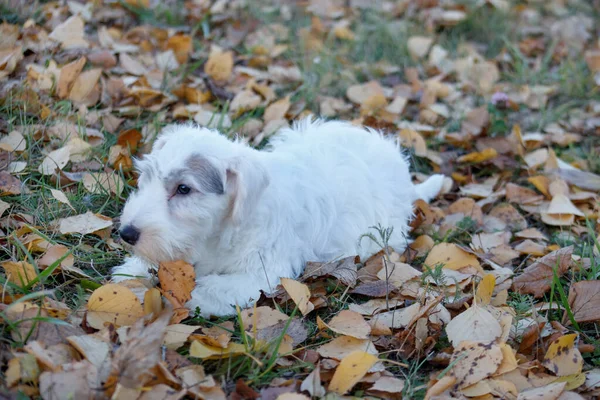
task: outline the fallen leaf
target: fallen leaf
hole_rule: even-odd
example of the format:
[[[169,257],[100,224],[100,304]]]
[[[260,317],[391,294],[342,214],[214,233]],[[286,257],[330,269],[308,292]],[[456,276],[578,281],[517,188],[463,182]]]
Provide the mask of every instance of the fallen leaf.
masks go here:
[[[21,181],[6,171],[0,171],[0,195],[14,195],[22,193],[22,185]]]
[[[52,265],[60,259],[62,259],[60,266],[62,270],[68,271],[70,267],[74,266],[75,259],[73,254],[66,255],[69,253],[69,249],[66,246],[57,244],[50,246],[41,258],[37,260],[37,265],[41,268],[46,268]]]
[[[229,80],[232,73],[234,61],[233,60],[233,53],[230,51],[225,52],[217,51],[212,51],[204,67],[204,72],[217,82],[223,82]]]
[[[349,310],[342,310],[339,314],[332,318],[332,319],[326,326],[331,330],[337,333],[359,339],[367,339],[371,331],[371,327],[360,314]]]
[[[314,309],[314,305],[310,301],[310,291],[306,285],[292,279],[286,278],[281,278],[281,284],[297,306],[303,315],[307,315],[309,313]]]
[[[407,43],[408,50],[412,58],[416,60],[425,57],[429,51],[433,43],[433,39],[429,37],[419,36],[412,36],[408,38]]]
[[[496,282],[495,276],[492,274],[486,274],[478,285],[477,290],[475,296],[475,302],[480,306],[484,307],[490,304],[495,286]]]
[[[310,262],[306,263],[305,271],[303,276],[307,278],[315,278],[327,275],[335,277],[343,284],[351,287],[355,286],[357,278],[357,267],[355,261],[355,257],[347,257],[336,262],[322,263]]]
[[[496,150],[492,148],[487,148],[479,152],[475,152],[462,156],[457,159],[458,162],[473,163],[482,163],[490,160],[496,158],[498,154]]]
[[[88,42],[84,39],[84,21],[78,15],[73,15],[62,23],[55,27],[48,37],[61,43],[62,49],[85,48],[89,46]]]
[[[165,335],[163,339],[163,344],[168,348],[175,350],[184,345],[190,335],[194,332],[199,329],[199,327],[190,325],[178,324],[174,324],[168,326],[165,330]]]
[[[31,281],[37,277],[36,269],[30,264],[24,261],[17,262],[9,261],[5,261],[0,265],[3,269],[5,274],[8,281],[20,287],[26,287]]]
[[[324,388],[321,383],[320,364],[318,362],[313,370],[302,382],[300,389],[302,391],[307,391],[313,397],[321,398],[325,396],[326,392]]]
[[[89,211],[84,214],[74,216],[61,219],[58,221],[59,227],[59,232],[62,234],[69,234],[76,233],[84,235],[94,233],[112,226],[112,219],[98,214],[94,214]]]
[[[521,274],[514,278],[512,288],[516,291],[523,294],[532,294],[537,298],[542,297],[546,291],[550,289],[554,276],[561,277],[569,268],[571,264],[571,257],[573,250],[573,246],[569,246],[555,251],[541,258],[525,269]]]
[[[490,342],[499,338],[502,333],[502,329],[500,324],[496,318],[485,308],[474,304],[470,308],[454,317],[446,327],[446,331],[448,338],[456,349],[463,341],[475,342]]]
[[[192,342],[189,351],[190,357],[195,357],[203,359],[213,359],[228,358],[236,355],[245,354],[246,352],[244,345],[235,343],[231,343],[225,348],[216,347],[207,345],[199,341],[196,340]]]
[[[517,400],[536,400],[540,399],[549,400],[558,400],[563,392],[566,386],[566,382],[555,382],[547,385],[536,388],[528,389],[523,391],[518,394]]]
[[[361,351],[356,351],[343,358],[337,368],[329,385],[328,390],[342,395],[348,392],[367,372],[378,360],[378,358],[372,354]]]
[[[275,120],[284,119],[286,114],[290,108],[291,104],[288,96],[285,97],[269,105],[265,110],[263,117],[265,124]]]
[[[555,374],[562,377],[580,373],[583,367],[583,359],[579,351],[575,345],[575,341],[579,335],[576,334],[568,334],[557,339],[551,343],[542,362],[542,365]]]
[[[449,373],[456,378],[456,384],[459,389],[467,387],[476,383],[494,374],[502,362],[503,356],[501,347],[491,342],[462,341],[455,349],[452,355],[451,364],[453,365]]]
[[[383,89],[380,84],[376,81],[371,81],[366,83],[352,86],[348,87],[346,92],[346,96],[353,102],[359,104],[364,104],[367,100],[373,96],[383,95]]]
[[[171,310],[165,310],[158,316],[156,320],[146,326],[144,319],[140,319],[132,326],[128,330],[126,340],[122,342],[120,347],[116,350],[112,358],[112,375],[109,379],[109,382],[115,382],[127,388],[140,388],[153,377],[149,370],[157,365],[161,358],[161,346],[166,328],[171,318]]]
[[[75,211],[75,210],[68,199],[65,193],[60,190],[56,189],[50,189],[52,196],[58,201],[69,206],[71,209]]]
[[[27,144],[26,140],[22,134],[19,131],[15,130],[6,135],[1,137],[0,140],[0,149],[10,152],[21,152],[27,149]]]
[[[45,400],[57,400],[69,398],[74,398],[99,399],[103,398],[102,393],[97,390],[99,381],[97,368],[88,361],[80,361],[82,362],[71,363],[63,365],[61,371],[56,372],[46,371],[41,374],[39,380],[39,388],[41,397]]]
[[[469,266],[474,267],[479,270],[481,267],[477,257],[463,250],[455,244],[451,243],[439,243],[433,247],[424,262],[424,265],[432,269],[441,264],[445,269],[458,270]]]
[[[83,175],[82,182],[84,186],[90,193],[99,194],[105,194],[112,193],[118,196],[121,195],[125,187],[125,183],[121,177],[121,176],[114,172],[109,173],[105,172],[99,173],[86,173]]]
[[[191,299],[191,293],[196,285],[196,274],[193,266],[183,261],[177,261],[160,263],[158,271],[158,277],[160,284],[162,293],[165,297],[172,305],[176,312],[174,316],[178,320],[173,320],[174,323],[179,322],[189,314],[189,310],[184,307],[187,302]]]
[[[582,281],[571,283],[568,300],[570,308],[573,314],[575,321],[580,322],[591,322],[600,320],[600,280],[595,280],[587,281]],[[569,323],[570,321],[566,312],[563,318],[563,323]]]
[[[117,326],[130,325],[137,321],[137,320],[145,315],[141,304],[136,295],[129,289],[123,286],[115,284],[107,284],[95,290],[90,297],[88,301],[87,322],[89,325],[97,329],[102,329],[106,323],[111,323]]]
[[[371,341],[367,339],[358,339],[347,336],[340,336],[319,347],[317,351],[322,357],[336,359],[334,360],[339,360],[356,351],[367,352],[371,354],[377,355],[378,353]]]
[[[43,160],[38,169],[39,172],[43,175],[50,175],[55,173],[57,169],[62,170],[66,166],[69,161],[70,153],[70,148],[66,146],[59,149],[53,151],[46,156]]]

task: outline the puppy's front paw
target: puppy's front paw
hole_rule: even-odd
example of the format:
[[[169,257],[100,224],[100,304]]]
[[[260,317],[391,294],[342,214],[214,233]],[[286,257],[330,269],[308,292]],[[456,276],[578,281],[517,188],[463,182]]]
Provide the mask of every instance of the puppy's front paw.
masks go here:
[[[144,261],[136,257],[130,257],[125,259],[125,262],[121,265],[114,267],[111,272],[111,281],[117,283],[125,280],[139,278],[148,279],[152,277],[150,271],[152,268],[152,266]]]

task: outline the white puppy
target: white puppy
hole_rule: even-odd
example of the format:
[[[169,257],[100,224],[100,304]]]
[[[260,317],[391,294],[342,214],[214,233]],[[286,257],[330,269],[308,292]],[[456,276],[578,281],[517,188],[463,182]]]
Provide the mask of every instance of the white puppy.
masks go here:
[[[203,315],[228,315],[234,312],[232,305],[246,306],[259,297],[261,291],[270,292],[277,286],[281,277],[298,277],[307,261],[327,261],[358,254],[364,259],[380,249],[369,240],[358,240],[376,224],[395,228],[389,244],[400,252],[406,247],[413,202],[419,198],[428,201],[439,193],[444,177],[437,174],[418,186],[412,183],[407,162],[395,140],[384,137],[378,133],[343,122],[312,121],[307,119],[273,137],[267,151],[257,151],[239,141],[231,141],[214,130],[186,125],[167,126],[156,141],[150,154],[136,164],[140,172],[139,190],[128,198],[121,219],[121,237],[132,245],[135,256],[113,270],[113,280],[121,280],[133,276],[146,276],[163,261],[184,260],[195,266],[197,285],[187,306],[193,310],[198,306]]]

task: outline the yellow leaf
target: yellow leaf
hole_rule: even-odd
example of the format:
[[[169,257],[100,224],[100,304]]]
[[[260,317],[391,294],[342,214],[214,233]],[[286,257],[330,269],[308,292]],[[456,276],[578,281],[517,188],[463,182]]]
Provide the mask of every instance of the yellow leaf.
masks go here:
[[[205,65],[204,69],[205,73],[209,75],[213,79],[218,82],[228,81],[232,73],[234,62],[233,57],[233,53],[230,51],[226,52],[216,51],[212,51]]]
[[[82,72],[77,78],[74,83],[72,88],[69,94],[69,100],[70,100],[76,103],[84,103],[89,106],[86,101],[91,94],[99,80],[102,73],[102,69],[97,68]]]
[[[140,318],[144,316],[144,310],[136,295],[129,289],[123,286],[115,284],[108,284],[95,290],[90,297],[88,301],[87,323],[91,326],[97,329],[102,329],[106,323],[111,323],[117,326],[126,326],[131,325]]]
[[[464,267],[471,266],[479,270],[481,267],[477,257],[463,250],[455,244],[449,243],[440,243],[433,247],[426,259],[424,263],[427,267],[432,268],[441,263],[445,269],[459,270]]]
[[[8,281],[20,287],[26,286],[37,276],[34,266],[26,262],[22,261],[20,262],[6,261],[1,264],[2,268],[3,268]]]
[[[153,314],[155,316],[159,315],[163,308],[162,299],[160,291],[156,288],[150,288],[144,295],[144,302],[143,306],[145,315]]]
[[[402,129],[399,133],[401,140],[403,146],[413,149],[415,155],[423,157],[428,154],[427,147],[425,140],[420,133],[414,130],[410,129]]]
[[[170,38],[167,42],[167,49],[171,49],[174,53],[177,60],[179,64],[184,64],[188,60],[190,52],[192,51],[192,38],[188,35],[175,35]]]
[[[578,373],[573,375],[563,376],[559,378],[554,382],[566,382],[565,390],[573,390],[579,387],[585,383],[586,379],[586,374],[584,373]]]
[[[191,344],[190,348],[189,353],[191,357],[195,357],[203,359],[212,359],[227,358],[231,356],[243,354],[245,353],[245,347],[241,344],[231,343],[225,348],[216,347],[207,345],[195,339]]]
[[[337,333],[353,337],[359,339],[366,339],[371,331],[371,327],[359,313],[349,310],[344,310],[330,320],[329,324],[325,324],[329,329]]]
[[[482,162],[490,160],[494,158],[498,155],[497,151],[493,148],[487,148],[479,152],[473,152],[460,157],[456,160],[459,162],[482,163]]]
[[[554,373],[558,376],[566,376],[581,373],[583,365],[583,359],[579,351],[575,346],[575,341],[578,335],[576,334],[569,334],[561,337],[551,343],[542,363],[546,368]]]
[[[476,304],[483,307],[490,303],[495,285],[495,276],[491,274],[486,274],[482,280],[479,284],[476,292],[475,299]]]
[[[266,124],[275,120],[284,119],[286,114],[288,111],[291,105],[289,98],[289,95],[269,105],[265,110],[263,118]]]
[[[306,285],[292,279],[286,278],[281,278],[281,284],[298,307],[302,314],[306,315],[314,309],[314,305],[310,301],[310,296],[311,296],[309,288]]]
[[[512,348],[505,343],[500,344],[503,357],[502,362],[498,368],[495,374],[496,376],[504,374],[514,370],[518,367],[518,362],[516,358]]]
[[[332,391],[342,395],[348,392],[358,381],[364,377],[367,372],[379,359],[375,356],[363,351],[355,351],[342,359],[334,374],[329,386],[329,391]]]

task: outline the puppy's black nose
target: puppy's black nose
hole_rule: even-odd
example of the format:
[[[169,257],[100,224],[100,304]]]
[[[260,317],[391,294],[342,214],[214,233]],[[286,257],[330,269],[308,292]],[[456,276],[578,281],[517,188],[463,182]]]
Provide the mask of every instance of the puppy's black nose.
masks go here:
[[[140,235],[140,231],[133,226],[132,225],[128,225],[121,229],[120,234],[121,238],[126,242],[131,245],[135,245],[135,244],[138,240]]]

